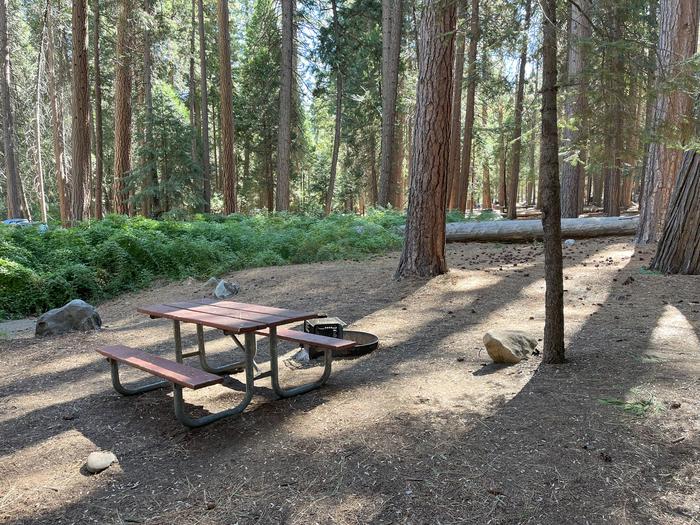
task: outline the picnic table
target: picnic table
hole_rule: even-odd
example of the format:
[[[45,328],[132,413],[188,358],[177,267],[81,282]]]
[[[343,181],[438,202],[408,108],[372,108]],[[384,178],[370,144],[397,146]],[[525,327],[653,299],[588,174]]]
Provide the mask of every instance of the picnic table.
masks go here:
[[[283,327],[320,316],[315,312],[299,311],[225,300],[208,300],[204,299],[139,307],[137,311],[153,318],[172,320],[175,352],[175,362],[140,350],[120,345],[103,348],[98,351],[110,361],[113,386],[117,392],[127,396],[146,392],[172,384],[174,389],[175,416],[186,426],[196,427],[242,412],[252,400],[254,381],[270,376],[273,390],[279,397],[288,397],[310,391],[323,385],[331,374],[333,351],[351,348],[355,342],[287,329]],[[245,396],[238,405],[226,410],[194,419],[186,413],[182,388],[198,389],[223,382],[223,376],[245,370]],[[279,359],[278,340],[285,340],[314,346],[324,351],[324,372],[318,380],[287,389],[282,388],[279,381]],[[204,327],[222,330],[245,355],[244,359],[216,367],[207,360],[204,333]],[[163,379],[140,387],[126,387],[119,379],[119,364],[124,364],[147,372]],[[256,375],[257,336],[269,337],[270,371]],[[195,324],[197,336],[197,351],[183,352],[181,323]],[[198,356],[200,368],[194,368],[184,364],[183,359]]]

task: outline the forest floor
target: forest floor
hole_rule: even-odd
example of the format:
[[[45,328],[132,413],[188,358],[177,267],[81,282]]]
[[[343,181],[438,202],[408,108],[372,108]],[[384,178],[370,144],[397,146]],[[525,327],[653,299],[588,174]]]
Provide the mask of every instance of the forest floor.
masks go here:
[[[654,247],[635,250],[629,237],[579,241],[565,252],[567,365],[541,367],[539,356],[509,367],[492,366],[481,342],[485,331],[498,328],[521,329],[541,339],[545,322],[542,244],[449,244],[449,274],[427,281],[393,281],[398,252],[361,262],[337,262],[246,270],[229,276],[242,285],[241,301],[326,312],[381,337],[381,349],[359,359],[337,362],[327,387],[292,399],[275,400],[267,379],[259,381],[253,403],[241,417],[227,419],[198,430],[186,430],[173,417],[170,396],[161,390],[126,399],[111,390],[108,368],[94,348],[117,341],[172,357],[171,324],[137,315],[136,306],[205,295],[200,282],[167,283],[99,305],[105,327],[98,332],[37,340],[7,333],[0,340],[0,523],[292,524],[437,523],[511,524],[698,523],[700,515],[700,277],[656,275],[645,271]],[[192,404],[214,411],[235,404],[241,395],[233,382],[185,395]],[[99,448],[113,451],[120,461],[99,475],[88,475],[83,467],[86,456]],[[285,367],[285,381],[298,382],[320,372],[318,367],[298,370]],[[223,358],[229,347],[224,336],[212,332],[210,346]],[[194,344],[193,329],[185,329],[187,344]]]

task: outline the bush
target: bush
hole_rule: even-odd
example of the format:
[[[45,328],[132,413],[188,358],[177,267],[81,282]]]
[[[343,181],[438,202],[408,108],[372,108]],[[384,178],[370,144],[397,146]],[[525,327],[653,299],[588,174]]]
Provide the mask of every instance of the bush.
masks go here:
[[[401,248],[405,215],[393,210],[373,210],[363,217],[352,214],[333,214],[325,218],[318,215],[258,212],[254,214],[222,216],[206,214],[190,216],[178,211],[169,215],[189,220],[157,220],[110,215],[98,222],[84,222],[72,228],[56,228],[43,233],[33,228],[16,228],[0,225],[0,317],[14,317],[37,313],[62,305],[70,299],[80,298],[87,301],[100,301],[147,285],[157,278],[181,279],[190,276],[201,278],[250,267],[293,264],[326,260],[357,259]],[[486,212],[471,220],[494,220]]]

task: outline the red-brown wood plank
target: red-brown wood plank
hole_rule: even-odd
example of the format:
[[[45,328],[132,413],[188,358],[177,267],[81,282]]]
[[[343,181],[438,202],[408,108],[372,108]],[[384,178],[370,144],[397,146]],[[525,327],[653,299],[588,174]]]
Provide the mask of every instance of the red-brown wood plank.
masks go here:
[[[202,304],[214,305],[220,307],[271,315],[287,318],[289,323],[296,322],[319,317],[318,313],[312,312],[298,311],[261,305],[249,304],[226,300],[212,300],[203,299],[192,301]]]
[[[218,303],[206,304],[202,304],[195,302],[179,302],[165,305],[168,306],[214,315],[255,322],[262,323],[266,326],[276,326],[289,323],[295,321],[285,317],[223,307],[219,306]]]
[[[220,383],[224,378],[207,372],[132,348],[121,345],[104,347],[97,350],[102,355],[146,372],[181,386],[192,389],[198,389]]]
[[[195,323],[233,333],[244,333],[251,332],[269,325],[263,322],[257,322],[240,319],[235,319],[231,317],[210,314],[166,305],[153,305],[150,306],[136,308],[138,312],[157,318],[166,318],[188,323]]]
[[[277,336],[279,339],[307,344],[322,348],[329,348],[335,350],[343,350],[355,347],[357,342],[335,338],[313,334],[289,329],[277,328]],[[269,336],[269,329],[257,330],[256,334]]]

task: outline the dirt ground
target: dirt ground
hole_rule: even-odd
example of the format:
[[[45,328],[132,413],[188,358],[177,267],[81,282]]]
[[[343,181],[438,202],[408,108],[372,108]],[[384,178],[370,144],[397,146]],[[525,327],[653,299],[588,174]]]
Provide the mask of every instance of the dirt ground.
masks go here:
[[[256,269],[229,275],[242,285],[241,301],[326,312],[381,337],[380,350],[356,360],[337,362],[327,387],[289,400],[275,400],[266,378],[256,384],[256,397],[244,415],[188,431],[174,419],[170,394],[161,390],[125,399],[111,389],[107,364],[93,350],[101,345],[120,342],[172,357],[171,324],[137,315],[136,306],[205,295],[199,282],[164,284],[99,306],[106,327],[98,332],[35,340],[5,334],[0,341],[0,523],[292,524],[447,523],[501,524],[698,523],[700,519],[700,277],[654,275],[645,270],[654,248],[635,251],[628,237],[581,241],[565,249],[567,365],[541,367],[539,356],[509,368],[492,365],[482,346],[483,333],[494,328],[522,329],[541,339],[545,320],[542,245],[449,244],[450,273],[428,281],[393,281],[397,252],[362,262],[342,262]],[[234,381],[185,395],[194,412],[223,409],[240,399],[240,382]],[[87,475],[83,464],[90,451],[111,449],[120,461],[99,475]],[[210,347],[218,359],[230,358],[230,340],[211,330]],[[301,370],[285,369],[285,382],[302,382],[321,370],[315,367]],[[194,329],[185,328],[186,343],[194,345]]]

